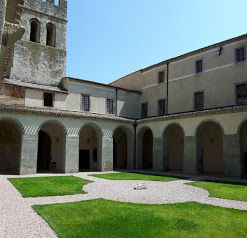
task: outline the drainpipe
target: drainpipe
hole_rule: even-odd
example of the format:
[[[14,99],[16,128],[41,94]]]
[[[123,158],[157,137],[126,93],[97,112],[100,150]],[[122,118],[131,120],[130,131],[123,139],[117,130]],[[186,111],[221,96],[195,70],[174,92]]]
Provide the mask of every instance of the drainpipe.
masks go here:
[[[136,152],[137,147],[136,142],[137,144],[136,136],[136,132],[137,124],[135,121],[134,126],[134,170],[138,169],[137,168],[137,150]]]
[[[169,74],[169,62],[167,62],[167,71],[166,69],[167,75],[166,74],[167,78],[167,88],[166,103],[166,116],[168,113],[168,96],[169,96],[168,92],[169,86],[168,88]]]
[[[115,111],[115,115],[118,116],[118,111],[117,113],[118,108],[117,103],[118,105],[118,89],[117,87],[115,91],[116,93],[116,100]]]

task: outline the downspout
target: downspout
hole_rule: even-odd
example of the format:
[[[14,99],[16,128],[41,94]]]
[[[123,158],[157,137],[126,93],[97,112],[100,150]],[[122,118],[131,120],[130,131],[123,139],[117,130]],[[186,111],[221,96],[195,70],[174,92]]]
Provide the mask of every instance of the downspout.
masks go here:
[[[137,170],[137,153],[136,148],[137,150],[136,142],[137,144],[136,136],[136,132],[137,124],[135,121],[134,126],[134,170]]]
[[[116,100],[115,111],[115,115],[118,116],[118,111],[117,113],[118,108],[117,103],[118,105],[118,89],[117,87],[115,93],[116,91]]]
[[[166,69],[167,75],[166,74],[167,82],[167,88],[166,103],[166,116],[168,113],[168,100],[169,92],[168,94],[169,90],[168,92],[169,86],[168,88],[169,76],[169,62],[167,62],[167,71]]]

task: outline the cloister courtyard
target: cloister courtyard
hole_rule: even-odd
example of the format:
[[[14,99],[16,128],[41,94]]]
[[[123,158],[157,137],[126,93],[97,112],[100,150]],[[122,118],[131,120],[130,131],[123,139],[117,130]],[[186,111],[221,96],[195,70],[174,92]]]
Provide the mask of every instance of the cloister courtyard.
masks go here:
[[[47,238],[60,237],[180,237],[247,237],[247,197],[246,180],[242,180],[201,176],[194,176],[171,173],[162,173],[151,175],[146,172],[136,173],[120,172],[110,172],[106,173],[98,172],[82,172],[70,175],[60,174],[43,174],[19,176],[0,175],[0,237],[16,237],[20,238],[35,237],[43,237]],[[49,183],[35,184],[36,179],[41,181],[49,178],[54,180]],[[139,183],[144,183],[147,188],[142,190],[133,189]],[[72,179],[70,186],[63,179]],[[81,182],[74,192],[69,191],[77,187],[77,181]],[[54,189],[57,193],[59,195],[51,195]],[[209,183],[208,187],[202,183]]]

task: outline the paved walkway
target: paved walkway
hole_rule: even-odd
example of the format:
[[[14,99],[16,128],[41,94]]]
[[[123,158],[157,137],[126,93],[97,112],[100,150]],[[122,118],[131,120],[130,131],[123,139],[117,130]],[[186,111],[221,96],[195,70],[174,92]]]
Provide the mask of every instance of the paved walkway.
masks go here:
[[[18,191],[7,180],[8,176],[1,176],[0,177],[0,238],[7,238],[13,237],[23,238],[38,238],[36,237],[53,238],[56,236],[49,226],[32,210],[31,206],[37,204],[48,204],[72,202],[94,199],[100,198],[117,201],[147,204],[163,204],[183,202],[196,202],[230,208],[245,210],[247,210],[247,202],[236,201],[224,199],[210,198],[207,191],[193,186],[186,185],[186,183],[197,180],[205,179],[205,177],[192,177],[189,179],[184,179],[168,182],[164,182],[144,181],[148,189],[142,190],[134,190],[134,186],[140,181],[121,181],[107,180],[93,177],[87,175],[93,173],[79,173],[73,175],[75,176],[94,181],[94,182],[84,186],[84,189],[88,194],[63,196],[36,198],[22,198]],[[34,175],[29,176],[17,176],[20,177],[33,177]],[[44,175],[35,175],[38,176],[48,176],[48,173]],[[50,176],[58,176],[58,174],[54,175],[49,175]]]

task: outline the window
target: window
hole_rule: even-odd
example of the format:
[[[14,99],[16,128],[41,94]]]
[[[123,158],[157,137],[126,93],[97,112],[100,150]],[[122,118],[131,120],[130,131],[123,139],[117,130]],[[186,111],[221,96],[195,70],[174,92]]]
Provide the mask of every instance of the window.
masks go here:
[[[40,38],[39,40],[40,36],[40,24],[38,20],[36,19],[32,19],[31,22],[30,37],[30,41],[34,42],[38,42],[39,44]]]
[[[240,85],[236,85],[236,103],[239,104],[243,104],[247,102],[246,94],[247,96],[246,88],[246,84],[238,84]]]
[[[142,118],[146,118],[148,115],[148,103],[142,103],[141,108],[141,114]]]
[[[55,47],[55,26],[53,24],[49,23],[47,25],[47,32],[46,41],[46,45]]]
[[[164,71],[162,71],[158,73],[158,83],[160,83],[164,82]]]
[[[158,116],[164,116],[166,112],[165,108],[166,110],[166,100],[164,99],[161,100],[159,100],[158,103]]]
[[[90,109],[90,96],[86,95],[82,95],[82,110],[85,111],[89,111]]]
[[[197,62],[196,60],[196,73],[199,73],[203,71],[203,61],[202,60],[198,60]]]
[[[246,60],[245,53],[245,47],[242,47],[235,50],[236,63],[237,62],[245,61]]]
[[[204,104],[204,93],[202,92],[196,92],[194,96],[194,109],[195,111],[202,110],[203,110]]]
[[[51,93],[44,93],[43,97],[44,95],[44,106],[51,107],[53,107],[53,94]]]
[[[111,99],[107,99],[106,103],[106,107],[107,113],[112,114],[113,114],[113,100]]]

